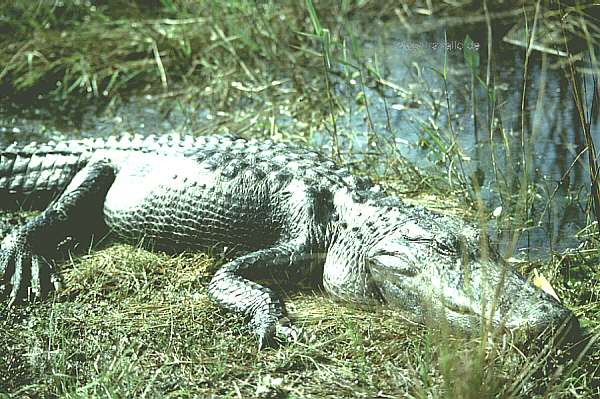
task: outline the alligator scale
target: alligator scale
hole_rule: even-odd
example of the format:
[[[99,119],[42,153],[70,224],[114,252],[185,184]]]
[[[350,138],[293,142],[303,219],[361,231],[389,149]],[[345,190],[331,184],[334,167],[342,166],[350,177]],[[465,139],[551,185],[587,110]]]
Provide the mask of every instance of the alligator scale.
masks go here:
[[[338,299],[364,305],[383,304],[398,309],[418,322],[433,314],[444,314],[452,328],[477,332],[482,319],[507,329],[537,333],[572,318],[572,313],[551,296],[529,284],[522,276],[508,267],[475,228],[457,218],[440,215],[387,196],[316,152],[287,144],[215,136],[78,140],[43,144],[11,145],[0,151],[0,205],[12,206],[38,198],[55,198],[42,213],[7,235],[0,246],[0,293],[10,303],[46,296],[59,283],[50,261],[60,243],[69,237],[86,238],[105,228],[123,237],[171,249],[225,249],[228,262],[216,272],[208,288],[209,297],[222,308],[247,315],[250,327],[257,335],[261,346],[276,336],[294,335],[298,330],[288,322],[283,300],[269,288],[258,283],[272,276],[321,274],[325,290]]]

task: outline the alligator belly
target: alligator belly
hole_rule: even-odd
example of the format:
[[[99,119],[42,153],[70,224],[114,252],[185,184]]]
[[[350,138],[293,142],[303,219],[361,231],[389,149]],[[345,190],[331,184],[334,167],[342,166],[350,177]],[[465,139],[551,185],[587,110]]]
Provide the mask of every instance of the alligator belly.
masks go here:
[[[182,249],[189,248],[211,249],[224,247],[236,253],[249,251],[268,246],[277,240],[279,228],[274,222],[267,197],[245,187],[258,183],[245,181],[242,177],[231,180],[225,178],[215,169],[188,158],[159,157],[153,156],[151,162],[145,157],[129,160],[120,167],[115,180],[107,195],[104,206],[105,221],[110,229],[117,234],[131,239],[149,241],[154,244]]]

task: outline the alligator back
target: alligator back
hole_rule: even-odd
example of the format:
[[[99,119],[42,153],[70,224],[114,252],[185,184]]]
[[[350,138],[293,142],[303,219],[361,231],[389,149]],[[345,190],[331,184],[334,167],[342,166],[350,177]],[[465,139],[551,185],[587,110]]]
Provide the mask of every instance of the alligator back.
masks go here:
[[[92,155],[100,153],[110,158],[118,158],[125,161],[130,153],[148,153],[191,158],[215,167],[227,165],[232,167],[240,163],[238,169],[244,169],[240,164],[266,163],[265,174],[285,167],[291,173],[300,176],[314,174],[319,175],[328,187],[341,185],[350,187],[363,186],[367,182],[357,178],[316,153],[293,145],[242,139],[228,136],[202,136],[198,137],[173,135],[147,136],[129,136],[74,140],[44,143],[13,144],[4,149],[0,149],[0,209],[43,209],[65,189],[76,173],[84,167]],[[273,154],[273,158],[266,156],[267,152]]]

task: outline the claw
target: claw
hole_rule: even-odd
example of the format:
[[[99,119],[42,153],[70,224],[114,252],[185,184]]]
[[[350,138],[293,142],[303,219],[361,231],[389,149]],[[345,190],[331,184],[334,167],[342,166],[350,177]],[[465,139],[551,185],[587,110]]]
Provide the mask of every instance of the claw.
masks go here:
[[[276,347],[276,342],[274,339],[276,328],[272,323],[266,323],[255,329],[255,332],[258,336],[258,351],[262,350],[268,347]]]
[[[32,252],[27,243],[26,237],[16,233],[4,239],[0,248],[0,296],[7,298],[9,308],[22,300],[27,300],[32,301],[45,296],[53,289],[60,289],[60,281],[51,265],[42,257]]]
[[[41,295],[41,287],[40,266],[40,262],[37,256],[31,259],[31,284],[28,290],[28,296],[29,300],[33,300]]]
[[[297,342],[310,343],[315,340],[315,336],[305,331],[303,328],[293,325],[287,317],[284,317],[275,322],[267,324],[255,329],[255,332],[258,336],[258,351],[268,347],[274,347],[283,342]]]
[[[62,288],[63,287],[62,282],[59,275],[55,272],[53,271],[50,278],[52,284],[55,291],[60,291]]]
[[[8,262],[8,256],[3,253],[0,253],[0,278],[3,276],[6,271]]]
[[[21,257],[17,257],[14,268],[14,273],[11,279],[10,284],[12,288],[8,305],[10,307],[15,304],[15,303],[19,298],[19,293],[21,286],[24,259]]]
[[[266,348],[267,347],[271,347],[272,345],[270,341],[272,341],[265,335],[259,335],[258,342],[258,351],[260,351]]]
[[[280,339],[284,340],[288,342],[297,342],[310,343],[314,341],[316,337],[315,338],[314,334],[309,333],[304,329],[300,327],[293,325],[289,319],[285,318],[279,320],[276,327],[276,336]]]

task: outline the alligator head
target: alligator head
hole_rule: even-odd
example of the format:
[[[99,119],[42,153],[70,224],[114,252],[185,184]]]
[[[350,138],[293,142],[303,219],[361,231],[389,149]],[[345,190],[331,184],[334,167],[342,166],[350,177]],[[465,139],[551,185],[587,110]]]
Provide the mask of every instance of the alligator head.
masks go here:
[[[451,329],[471,332],[478,331],[485,320],[490,327],[521,332],[534,337],[549,328],[559,328],[568,323],[573,324],[575,320],[571,312],[550,295],[527,282],[524,277],[510,267],[487,243],[487,237],[480,237],[476,229],[457,219],[435,215],[428,219],[407,220],[401,228],[386,235],[370,248],[366,257],[371,277],[383,300],[391,306],[411,311],[416,318],[425,319],[428,314],[444,313]]]
[[[443,314],[451,330],[478,335],[484,325],[492,327],[489,331],[499,330],[520,332],[531,338],[548,329],[557,330],[566,326],[570,330],[577,329],[578,324],[572,313],[549,294],[535,287],[509,266],[487,242],[487,237],[480,236],[477,229],[458,218],[436,214],[421,208],[386,199],[359,204],[342,204],[355,217],[339,238],[338,248],[356,248],[351,258],[333,245],[325,265],[324,279],[325,287],[336,296],[356,302],[368,303],[378,299],[415,321],[424,322]]]

